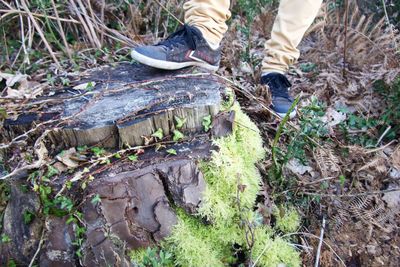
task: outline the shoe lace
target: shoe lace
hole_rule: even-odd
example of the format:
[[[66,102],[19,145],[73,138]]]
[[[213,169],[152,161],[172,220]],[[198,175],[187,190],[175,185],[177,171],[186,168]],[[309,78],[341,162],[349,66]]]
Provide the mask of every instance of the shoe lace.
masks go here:
[[[288,91],[288,88],[292,86],[291,85],[290,81],[283,75],[279,74],[275,75],[271,76],[273,77],[267,77],[265,76],[261,78],[261,83],[264,84],[268,85],[270,90],[273,97],[277,97],[290,98]]]
[[[188,45],[189,49],[195,50],[196,48],[195,36],[199,37],[199,33],[198,32],[195,28],[190,26],[186,24],[184,24],[180,29],[169,36],[166,40],[162,41],[156,45],[162,45],[168,47],[173,47],[177,45],[178,44]]]

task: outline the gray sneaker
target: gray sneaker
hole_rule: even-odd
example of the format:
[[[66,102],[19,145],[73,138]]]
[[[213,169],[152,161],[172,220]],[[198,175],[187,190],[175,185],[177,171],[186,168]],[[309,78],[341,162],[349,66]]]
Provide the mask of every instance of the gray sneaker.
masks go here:
[[[213,71],[218,70],[221,56],[220,48],[212,49],[203,37],[201,32],[195,27],[185,24],[183,27],[171,35],[165,40],[155,45],[144,46],[140,46],[132,50],[131,55],[133,59],[143,64],[160,69],[173,70],[191,66],[198,66]]]
[[[289,95],[289,91],[291,84],[287,78],[283,75],[279,73],[270,73],[261,77],[261,84],[269,85],[268,86],[271,93],[272,99],[271,109],[275,111],[279,116],[283,118],[289,110],[295,100]],[[289,114],[290,118],[294,118],[296,114],[296,108]]]

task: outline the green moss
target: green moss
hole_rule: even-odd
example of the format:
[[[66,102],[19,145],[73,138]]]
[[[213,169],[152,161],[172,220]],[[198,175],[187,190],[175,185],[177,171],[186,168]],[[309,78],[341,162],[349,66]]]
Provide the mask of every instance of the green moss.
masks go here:
[[[300,225],[300,218],[298,212],[292,207],[285,207],[281,206],[273,211],[276,218],[276,223],[275,227],[281,231],[285,233],[291,233],[297,231]]]
[[[272,238],[272,231],[266,227],[262,226],[257,228],[255,232],[256,240],[253,248],[252,255],[253,261],[257,261],[257,266],[271,267],[275,267],[282,263],[289,267],[295,267],[301,265],[299,253],[286,241],[279,237]]]
[[[219,147],[219,151],[212,152],[211,161],[200,162],[200,168],[207,183],[207,188],[204,194],[203,201],[196,217],[187,215],[184,211],[178,210],[178,224],[174,227],[171,236],[167,238],[163,244],[163,249],[174,254],[175,264],[179,266],[226,266],[235,261],[233,257],[233,245],[237,244],[248,250],[243,225],[244,220],[251,222],[254,228],[257,224],[256,215],[253,209],[260,186],[261,178],[255,164],[264,157],[265,153],[259,131],[255,125],[240,109],[239,105],[235,104],[231,108],[236,114],[234,131],[230,136],[214,140],[215,144]],[[279,238],[272,239],[273,229],[267,235],[267,228],[259,225],[255,231],[255,242],[253,256],[261,254],[265,244],[271,244],[273,250],[260,256],[259,266],[276,266],[276,263],[284,263],[290,266],[297,266],[299,262],[298,253],[283,240]],[[205,218],[210,224],[204,223]]]
[[[166,239],[165,246],[168,251],[173,253],[175,258],[175,264],[179,266],[225,266],[222,260],[227,253],[224,251],[224,247],[218,245],[218,241],[213,239],[213,234],[211,230],[212,226],[206,226],[199,221],[184,214],[184,212],[179,212],[179,222],[175,227],[172,235]]]

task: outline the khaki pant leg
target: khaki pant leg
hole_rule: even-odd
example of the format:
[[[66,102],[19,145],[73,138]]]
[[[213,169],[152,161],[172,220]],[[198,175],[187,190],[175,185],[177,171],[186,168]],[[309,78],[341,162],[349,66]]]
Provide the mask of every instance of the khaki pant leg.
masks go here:
[[[230,18],[231,14],[229,10],[230,4],[230,0],[190,0],[185,3],[183,7],[185,11],[185,23],[186,23],[192,26],[196,26],[202,33],[204,37],[209,43],[214,44],[219,44],[228,28],[225,22]]]
[[[276,72],[280,72],[284,73],[288,70],[289,66],[296,62],[300,54],[297,48],[303,37],[306,31],[311,25],[315,18],[319,10],[323,0],[281,0],[280,2],[278,14],[275,20],[271,34],[271,39],[266,42],[264,59],[262,63],[262,73]]]

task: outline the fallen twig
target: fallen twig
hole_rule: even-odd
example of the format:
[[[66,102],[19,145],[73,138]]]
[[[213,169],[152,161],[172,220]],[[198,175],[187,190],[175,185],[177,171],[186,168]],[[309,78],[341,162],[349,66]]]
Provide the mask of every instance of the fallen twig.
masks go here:
[[[286,237],[294,235],[302,235],[314,238],[321,240],[320,237],[317,236],[313,234],[304,232],[297,232],[295,233],[289,233],[282,236],[282,237]],[[326,241],[322,240],[322,243],[326,245],[333,253],[344,267],[346,267],[346,265],[345,263],[335,251]]]
[[[41,249],[41,247],[44,241],[45,229],[46,228],[43,228],[40,240],[38,246],[38,247],[33,257],[32,258],[28,267],[32,267],[35,261],[35,260]]]
[[[15,169],[10,173],[4,176],[0,177],[0,180],[5,180],[10,178],[19,177],[24,177],[25,173],[29,170],[40,168],[43,164],[45,160],[48,155],[48,152],[46,147],[44,143],[44,138],[53,130],[46,130],[36,141],[34,147],[35,154],[37,155],[38,159],[35,163],[23,166],[23,167]]]
[[[319,266],[319,262],[320,256],[323,240],[324,233],[326,220],[325,221],[325,217],[323,217],[322,222],[322,226],[320,236],[320,240],[318,245],[316,257],[315,264],[314,266],[317,267]]]

